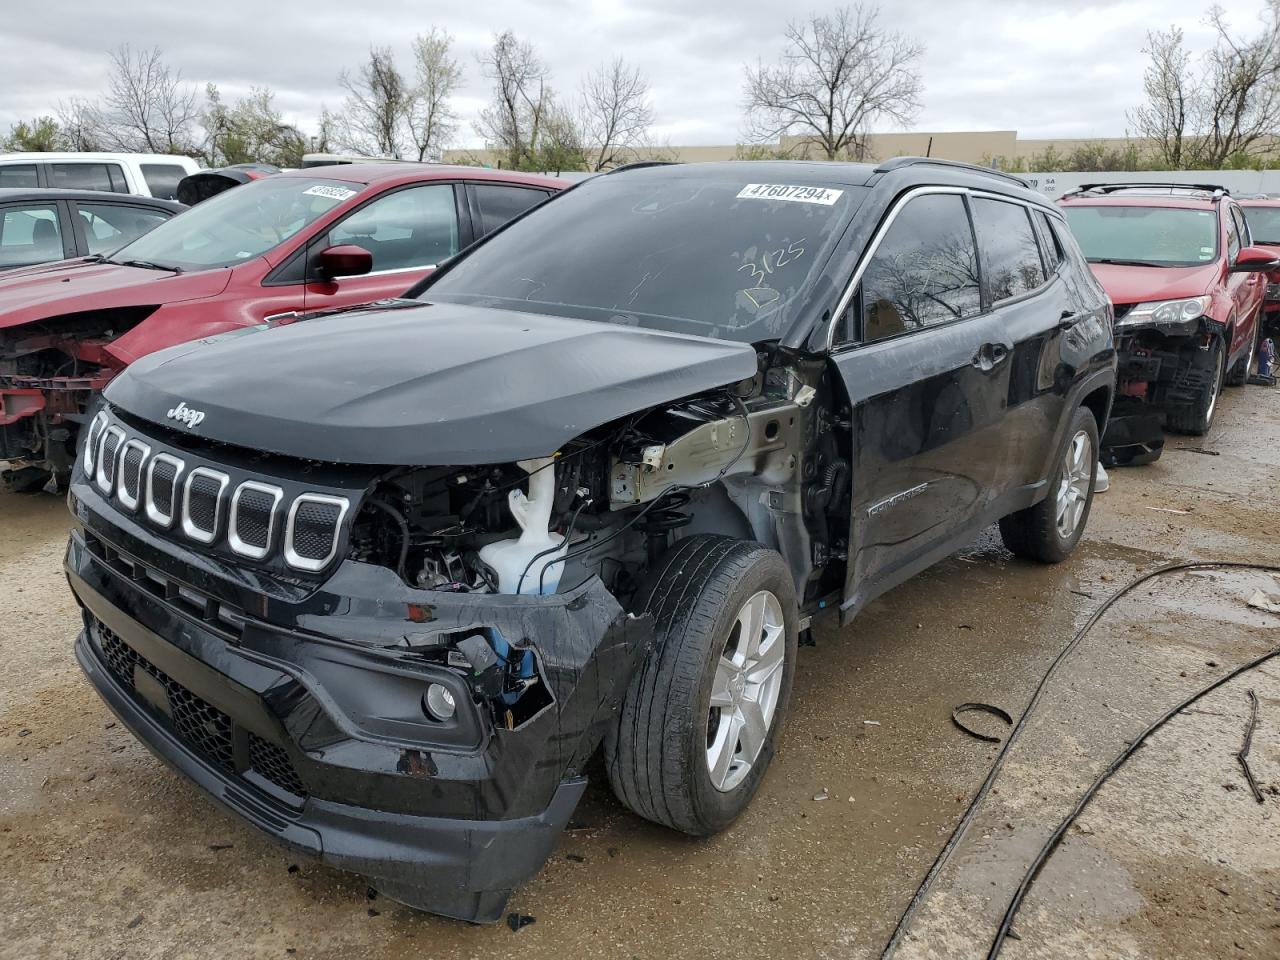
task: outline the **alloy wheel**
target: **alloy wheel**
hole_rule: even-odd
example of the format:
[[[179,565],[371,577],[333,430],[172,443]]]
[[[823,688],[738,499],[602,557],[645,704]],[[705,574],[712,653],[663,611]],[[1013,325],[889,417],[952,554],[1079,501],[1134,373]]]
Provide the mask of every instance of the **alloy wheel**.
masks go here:
[[[785,622],[780,601],[768,590],[753,594],[739,610],[716,666],[711,692],[706,741],[706,761],[712,785],[721,792],[731,791],[745,779],[764,747],[776,712],[783,679],[786,653]]]
[[[1095,456],[1091,439],[1086,431],[1080,430],[1075,434],[1067,448],[1056,493],[1056,523],[1059,536],[1066,541],[1074,534],[1087,504],[1092,482],[1092,470]]]

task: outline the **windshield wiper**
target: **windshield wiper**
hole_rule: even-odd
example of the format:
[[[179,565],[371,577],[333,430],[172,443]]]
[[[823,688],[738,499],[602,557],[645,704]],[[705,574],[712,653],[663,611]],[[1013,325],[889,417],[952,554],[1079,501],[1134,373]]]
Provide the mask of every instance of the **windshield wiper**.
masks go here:
[[[106,261],[123,265],[146,269],[160,270],[179,274],[183,272],[182,268],[174,265],[167,265],[152,261],[136,259],[121,261]]]
[[[1135,266],[1160,267],[1172,266],[1172,264],[1147,260],[1133,259],[1107,258],[1086,258],[1089,263],[1096,263],[1116,265]]]

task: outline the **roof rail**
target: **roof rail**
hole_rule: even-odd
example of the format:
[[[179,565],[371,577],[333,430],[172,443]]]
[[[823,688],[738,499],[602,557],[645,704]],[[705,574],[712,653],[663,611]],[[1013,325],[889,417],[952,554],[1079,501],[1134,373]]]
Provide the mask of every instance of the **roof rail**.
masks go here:
[[[1030,184],[1023,178],[1014,174],[993,168],[969,163],[934,158],[913,156],[898,156],[890,159],[878,165],[873,172],[886,173],[904,167],[922,165],[933,165],[961,169],[1007,180],[1030,190]]]
[[[1211,193],[1215,198],[1231,195],[1229,188],[1219,184],[1202,184],[1163,182],[1149,182],[1135,181],[1130,182],[1096,183],[1084,184],[1064,194],[1064,197],[1087,194],[1104,195],[1122,190],[1169,190],[1171,195],[1177,190]]]
[[[607,171],[605,175],[613,174],[625,171],[659,166],[674,165],[680,161],[654,160],[642,160],[619,165]]]

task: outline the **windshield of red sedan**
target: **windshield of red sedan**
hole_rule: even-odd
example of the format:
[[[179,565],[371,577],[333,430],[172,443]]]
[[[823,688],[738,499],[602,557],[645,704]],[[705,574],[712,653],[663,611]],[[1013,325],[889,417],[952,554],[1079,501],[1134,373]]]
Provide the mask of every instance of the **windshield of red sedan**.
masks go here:
[[[647,176],[642,172],[601,176],[575,187],[498,233],[426,285],[420,298],[556,315],[748,342],[780,337],[793,319],[840,232],[866,191],[863,187],[826,183],[753,183],[751,177]]]
[[[108,256],[113,263],[135,261],[184,270],[197,270],[232,266],[257,257],[277,246],[361,190],[364,185],[323,179],[275,177],[247,183],[212,198],[162,224]]]
[[[1063,211],[1082,251],[1090,262],[1170,267],[1198,265],[1216,260],[1218,244],[1218,222],[1214,211],[1182,208],[1108,204],[1092,206],[1064,205]]]

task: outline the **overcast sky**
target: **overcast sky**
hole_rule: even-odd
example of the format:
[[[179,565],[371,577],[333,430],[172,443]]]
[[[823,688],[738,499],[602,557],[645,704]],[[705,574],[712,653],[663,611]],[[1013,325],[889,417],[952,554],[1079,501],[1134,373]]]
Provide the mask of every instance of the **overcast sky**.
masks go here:
[[[360,61],[371,44],[392,46],[408,69],[411,36],[436,24],[451,32],[466,77],[457,105],[464,118],[457,146],[478,144],[470,122],[489,95],[475,58],[496,32],[509,27],[540,50],[560,91],[575,90],[582,74],[601,61],[620,54],[641,67],[650,80],[658,125],[655,139],[679,145],[740,142],[743,63],[775,56],[788,13],[806,6],[756,0],[627,0],[488,0],[434,5],[406,0],[220,0],[198,3],[163,0],[122,0],[90,5],[81,0],[8,0],[0,40],[0,132],[17,120],[52,112],[60,98],[96,96],[104,84],[108,49],[119,43],[162,47],[168,61],[194,83],[217,82],[228,100],[255,84],[270,86],[289,119],[311,132],[321,106],[340,107],[337,72]],[[1210,36],[1202,21],[1209,0],[1124,0],[1083,5],[1069,0],[898,0],[883,5],[882,21],[925,43],[923,109],[912,129],[929,131],[1015,129],[1024,137],[1086,137],[1123,135],[1126,111],[1140,100],[1145,31],[1178,23],[1194,49],[1204,49]],[[1253,32],[1261,0],[1219,0],[1234,24]]]

